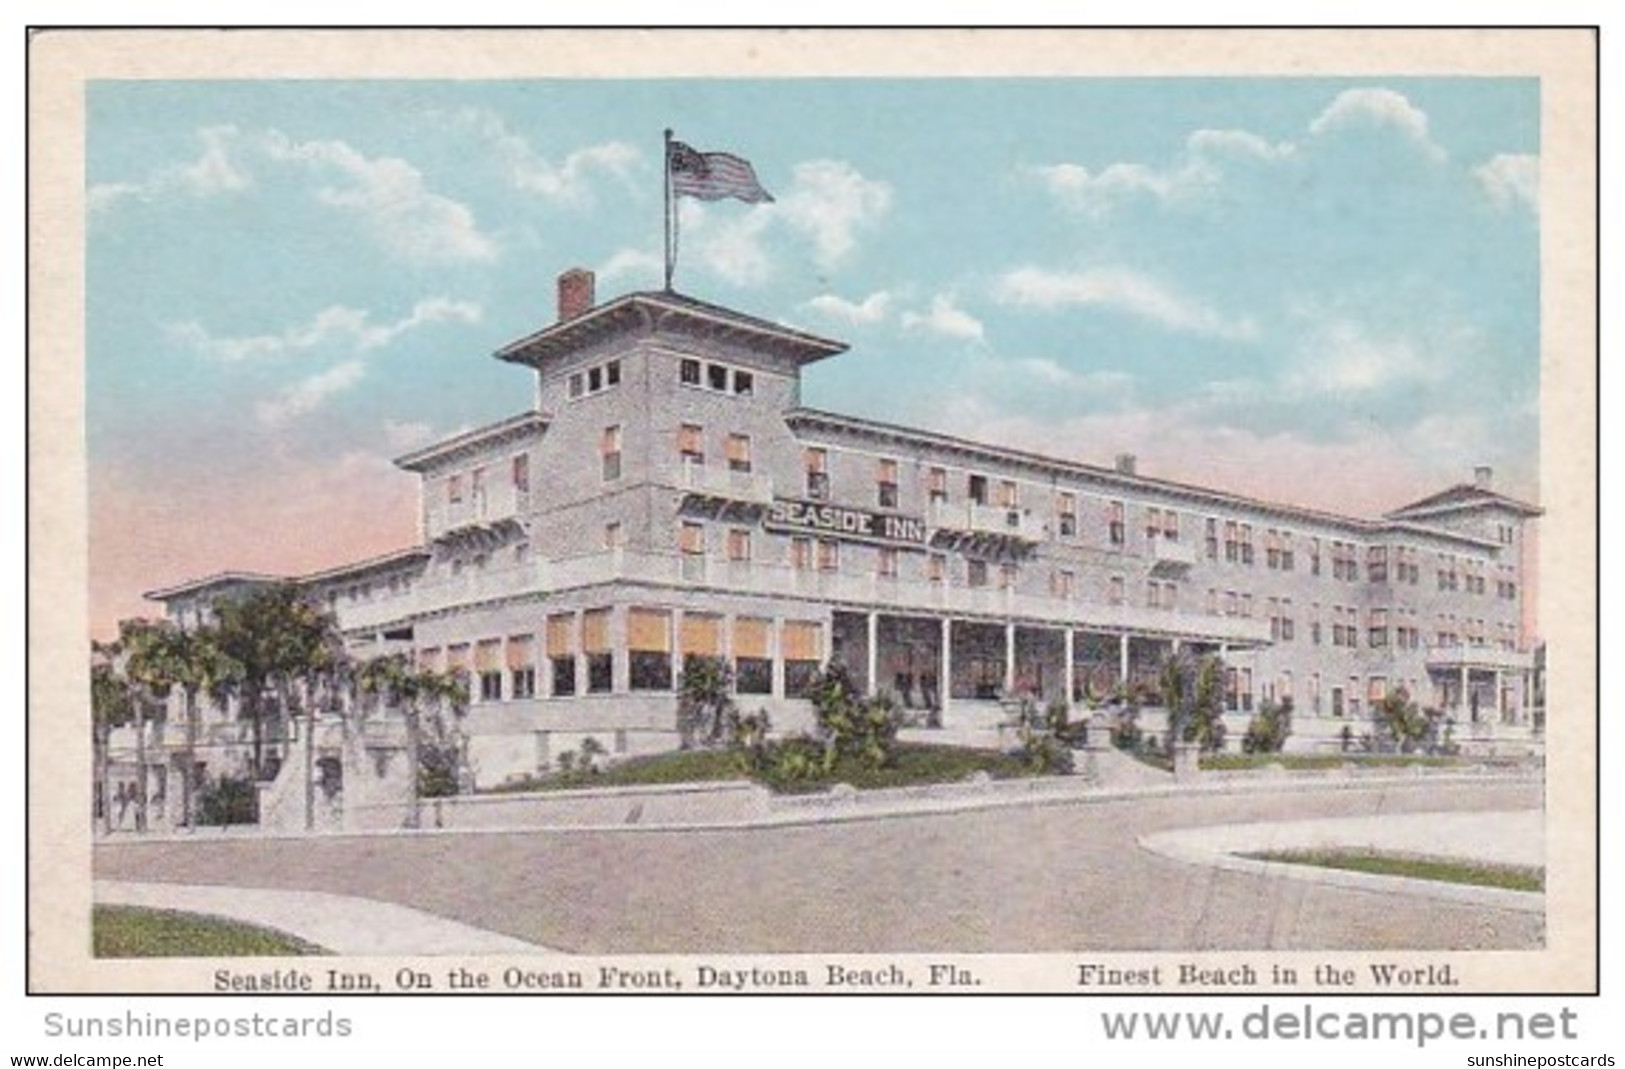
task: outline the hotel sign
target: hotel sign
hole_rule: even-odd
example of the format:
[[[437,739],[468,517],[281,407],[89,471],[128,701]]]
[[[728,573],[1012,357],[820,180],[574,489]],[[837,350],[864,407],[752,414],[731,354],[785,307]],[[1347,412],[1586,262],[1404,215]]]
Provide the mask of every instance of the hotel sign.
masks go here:
[[[857,509],[828,504],[787,499],[775,499],[762,522],[767,529],[807,533],[824,537],[923,546],[927,541],[927,528],[923,518]]]

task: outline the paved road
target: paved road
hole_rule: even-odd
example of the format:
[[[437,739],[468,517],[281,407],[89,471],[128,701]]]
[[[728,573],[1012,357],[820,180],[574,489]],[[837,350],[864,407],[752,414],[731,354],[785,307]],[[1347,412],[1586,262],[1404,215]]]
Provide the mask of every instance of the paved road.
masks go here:
[[[1183,863],[1138,848],[1137,837],[1168,828],[1431,810],[1512,810],[1540,805],[1536,784],[1422,784],[1310,794],[1203,795],[896,818],[859,823],[721,831],[647,832],[536,832],[296,840],[102,844],[95,851],[96,878],[317,890],[387,900],[550,947],[581,953],[868,952],[1404,948],[1411,949],[1532,948],[1545,938],[1540,916],[1399,897]]]

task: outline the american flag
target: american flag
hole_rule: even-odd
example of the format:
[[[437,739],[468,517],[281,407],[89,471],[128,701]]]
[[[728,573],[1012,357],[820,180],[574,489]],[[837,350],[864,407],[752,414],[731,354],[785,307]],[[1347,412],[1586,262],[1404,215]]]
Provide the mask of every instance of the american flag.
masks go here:
[[[673,194],[708,201],[735,198],[750,203],[773,202],[774,198],[763,188],[749,162],[730,153],[700,153],[685,143],[674,141],[670,143],[667,162]]]

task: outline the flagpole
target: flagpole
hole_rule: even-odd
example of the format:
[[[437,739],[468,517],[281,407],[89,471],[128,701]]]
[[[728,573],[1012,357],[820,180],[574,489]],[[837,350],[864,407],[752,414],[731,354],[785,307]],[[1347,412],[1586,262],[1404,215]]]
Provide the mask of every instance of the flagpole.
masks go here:
[[[663,172],[664,190],[664,235],[665,245],[664,268],[664,289],[668,292],[672,291],[675,252],[674,248],[676,220],[673,208],[671,173],[671,149],[673,137],[673,130],[667,127],[664,132]]]

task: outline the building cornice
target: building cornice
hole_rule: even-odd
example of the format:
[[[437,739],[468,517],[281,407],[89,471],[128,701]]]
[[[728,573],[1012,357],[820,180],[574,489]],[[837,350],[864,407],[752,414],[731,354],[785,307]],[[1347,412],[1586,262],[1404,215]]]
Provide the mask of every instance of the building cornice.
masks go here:
[[[819,429],[854,435],[877,442],[929,449],[975,461],[1018,466],[1049,476],[1085,480],[1108,490],[1149,492],[1176,497],[1182,501],[1235,510],[1245,510],[1286,520],[1341,528],[1367,538],[1398,530],[1477,547],[1496,548],[1498,543],[1454,531],[1408,522],[1393,516],[1379,521],[1279,503],[1175,481],[1128,474],[1111,468],[1052,457],[945,434],[807,408],[787,411],[785,421],[792,430]]]
[[[396,466],[408,471],[421,472],[437,464],[479,452],[492,446],[526,437],[546,429],[552,420],[548,415],[534,411],[527,411],[486,426],[473,429],[406,454],[395,459]]]
[[[498,349],[494,355],[500,360],[536,368],[615,335],[630,336],[653,333],[691,334],[757,347],[792,359],[800,366],[846,351],[848,345],[669,291],[651,291],[626,294],[572,318],[551,325]]]

